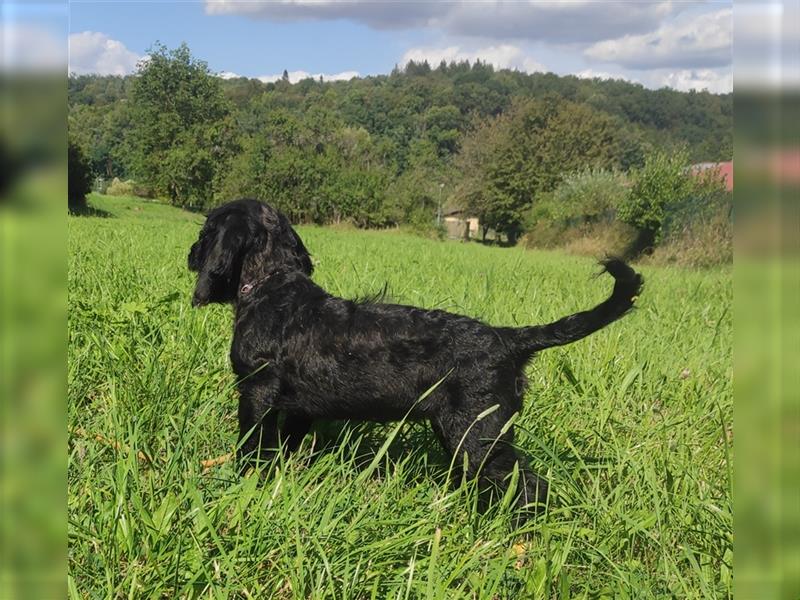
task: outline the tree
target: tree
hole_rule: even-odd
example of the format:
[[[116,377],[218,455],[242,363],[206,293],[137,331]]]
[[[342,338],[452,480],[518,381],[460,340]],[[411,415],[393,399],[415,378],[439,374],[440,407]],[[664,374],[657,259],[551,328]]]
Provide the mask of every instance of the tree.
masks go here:
[[[129,165],[130,153],[127,142],[127,135],[131,125],[129,105],[123,101],[95,107],[80,104],[69,111],[68,125],[72,139],[85,150],[86,156],[89,161],[93,175],[103,177],[109,180],[115,177],[126,178],[129,174]]]
[[[493,163],[500,154],[508,138],[509,120],[508,116],[501,116],[489,122],[478,122],[470,134],[463,140],[461,152],[457,158],[456,169],[462,176],[456,195],[464,204],[464,208],[473,215],[478,217],[483,227],[483,238],[490,227],[502,232],[514,223],[522,221],[524,205],[515,202],[498,186],[497,167]]]
[[[211,202],[216,171],[223,168],[232,151],[227,128],[233,124],[226,120],[231,108],[223,93],[219,78],[213,76],[205,62],[195,59],[187,46],[183,45],[171,51],[161,44],[150,50],[149,60],[140,64],[131,97],[131,163],[135,179],[170,199],[172,203],[183,206],[205,206]]]
[[[296,222],[337,222],[345,220],[364,227],[385,225],[391,220],[385,209],[385,193],[388,175],[371,135],[362,127],[346,127],[336,115],[320,106],[315,106],[301,115],[296,115],[285,109],[273,109],[264,114],[257,131],[243,142],[241,151],[232,162],[222,188],[224,197],[247,195],[265,199]]]
[[[427,137],[436,147],[438,154],[443,157],[456,153],[464,124],[465,120],[458,109],[453,105],[431,107],[423,116],[423,124]]]
[[[69,139],[68,146],[68,207],[71,212],[75,212],[80,211],[86,208],[86,195],[91,191],[92,181],[91,168],[89,162],[81,148],[73,141]]]
[[[477,127],[463,142],[464,151],[461,169],[464,175],[462,193],[470,208],[477,213],[486,225],[506,234],[512,244],[521,231],[526,212],[539,195],[554,190],[566,174],[588,168],[614,168],[620,165],[620,139],[613,119],[586,106],[564,101],[552,96],[537,100],[518,101],[509,112]]]

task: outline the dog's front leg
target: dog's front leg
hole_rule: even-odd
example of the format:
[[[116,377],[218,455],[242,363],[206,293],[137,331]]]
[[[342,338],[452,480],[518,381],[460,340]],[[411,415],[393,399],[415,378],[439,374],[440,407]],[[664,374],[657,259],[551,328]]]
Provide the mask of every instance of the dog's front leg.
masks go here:
[[[312,419],[303,414],[291,413],[287,413],[284,423],[280,430],[280,440],[287,454],[296,451],[299,447],[303,439],[310,430],[312,423]]]
[[[273,455],[279,445],[278,426],[278,412],[269,401],[271,395],[269,386],[249,384],[240,386],[240,395],[238,411],[239,429],[239,440],[237,454],[240,473],[244,472],[260,460],[267,460]]]

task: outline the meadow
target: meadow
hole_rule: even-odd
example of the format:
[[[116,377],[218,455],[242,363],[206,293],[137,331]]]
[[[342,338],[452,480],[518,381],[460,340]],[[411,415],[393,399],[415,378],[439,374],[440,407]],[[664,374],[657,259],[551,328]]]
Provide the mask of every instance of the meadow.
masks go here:
[[[732,594],[732,380],[731,268],[700,270],[644,266],[645,288],[632,315],[581,342],[541,353],[527,369],[530,382],[517,440],[535,470],[549,478],[552,497],[548,511],[515,530],[508,497],[481,514],[473,485],[448,482],[448,464],[426,424],[319,424],[297,454],[241,479],[230,462],[204,468],[200,462],[232,451],[237,434],[235,381],[227,357],[232,332],[230,307],[190,308],[194,277],[186,269],[186,256],[203,220],[202,215],[136,199],[91,195],[95,216],[69,217],[68,484],[70,598],[439,599],[464,598],[727,598]],[[561,253],[428,240],[401,232],[303,226],[297,228],[316,261],[315,281],[336,295],[355,297],[386,290],[391,301],[453,311],[499,325],[543,323],[594,305],[610,292],[610,277],[592,278],[598,269],[592,260]]]

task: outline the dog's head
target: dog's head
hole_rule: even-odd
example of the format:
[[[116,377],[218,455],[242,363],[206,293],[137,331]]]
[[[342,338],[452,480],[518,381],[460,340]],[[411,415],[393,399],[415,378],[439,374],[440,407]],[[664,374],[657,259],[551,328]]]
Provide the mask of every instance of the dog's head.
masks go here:
[[[254,279],[275,268],[300,271],[310,276],[314,269],[308,251],[283,214],[260,201],[249,199],[241,199],[226,204],[215,209],[209,214],[196,242],[192,246],[188,258],[188,266],[190,270],[198,273],[192,304],[197,307],[210,303],[225,303],[235,300],[242,279]]]

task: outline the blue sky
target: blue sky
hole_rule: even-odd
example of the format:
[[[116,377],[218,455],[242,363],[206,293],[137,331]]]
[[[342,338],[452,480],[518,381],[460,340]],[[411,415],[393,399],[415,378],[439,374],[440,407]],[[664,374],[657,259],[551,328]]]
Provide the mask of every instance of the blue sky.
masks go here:
[[[213,71],[271,80],[287,69],[294,81],[308,74],[337,78],[385,73],[410,58],[427,59],[436,65],[442,59],[482,59],[500,68],[629,79],[654,88],[665,86],[726,92],[731,90],[732,15],[730,1],[556,1],[426,2],[307,0],[276,2],[210,0],[176,2],[72,1],[70,5],[70,72],[120,74],[134,72],[136,63],[157,39],[171,48],[185,41],[196,56],[207,61]]]
[[[390,32],[373,30],[365,25],[346,20],[286,23],[277,23],[234,15],[211,16],[207,14],[203,3],[164,3],[155,6],[151,4],[114,2],[101,4],[71,4],[70,32],[75,33],[86,31],[106,33],[112,39],[123,41],[127,48],[142,56],[156,39],[172,48],[185,41],[196,56],[206,60],[212,70],[235,72],[242,75],[254,77],[272,73],[282,73],[283,69],[331,73],[353,70],[363,74],[386,73],[403,53],[405,47],[417,44],[427,36],[425,30]]]

